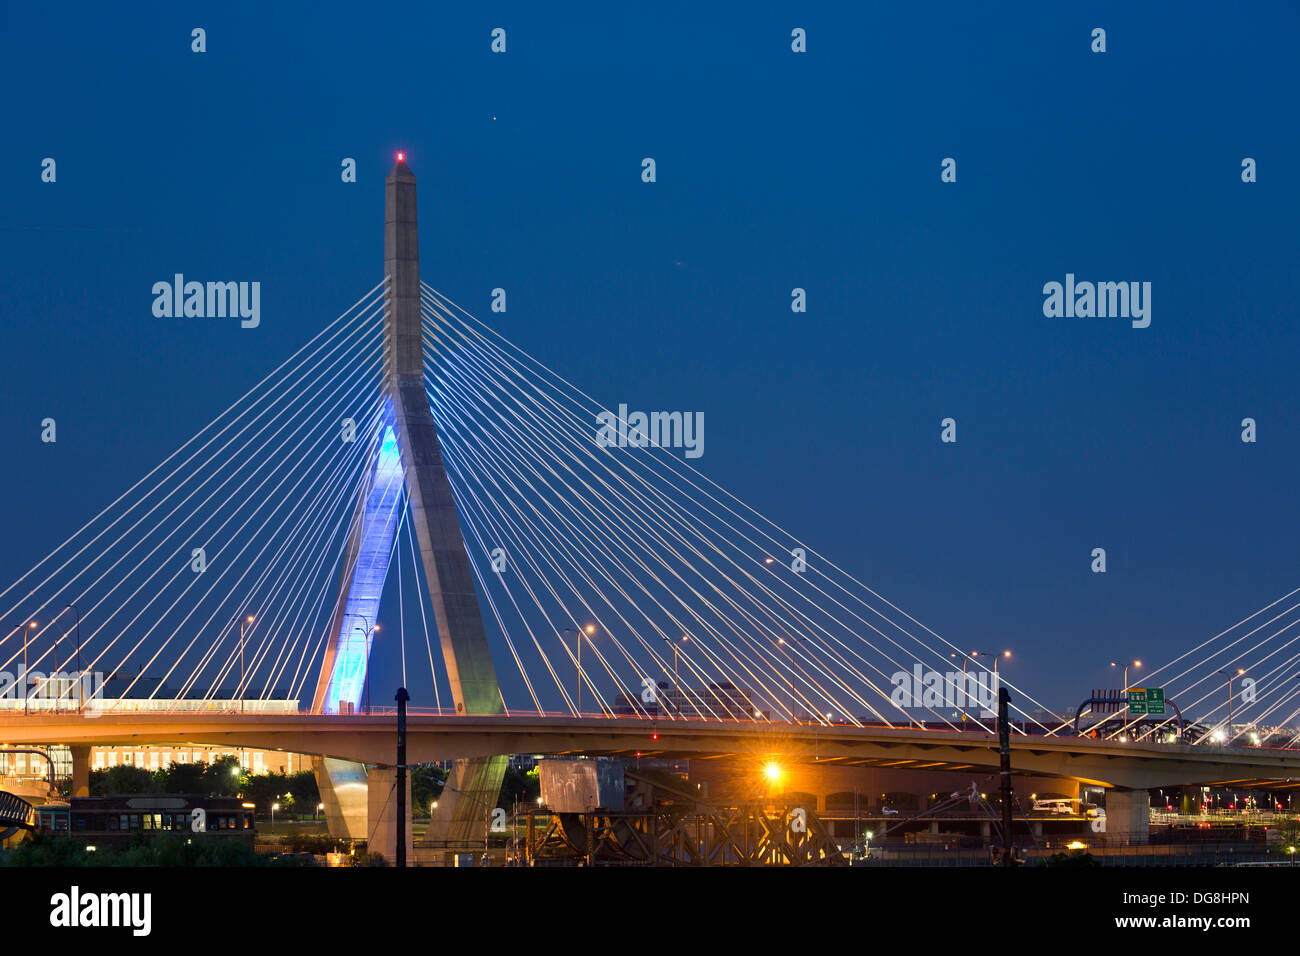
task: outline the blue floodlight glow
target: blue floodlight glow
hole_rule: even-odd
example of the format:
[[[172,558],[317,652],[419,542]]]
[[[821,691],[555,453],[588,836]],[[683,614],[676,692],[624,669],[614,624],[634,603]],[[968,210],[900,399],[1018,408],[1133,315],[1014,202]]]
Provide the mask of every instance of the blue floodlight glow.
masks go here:
[[[348,703],[354,711],[361,702],[364,693],[368,659],[398,520],[404,480],[399,449],[394,429],[389,424],[385,430],[363,516],[359,548],[344,612],[332,669],[323,704],[323,713],[338,714]]]

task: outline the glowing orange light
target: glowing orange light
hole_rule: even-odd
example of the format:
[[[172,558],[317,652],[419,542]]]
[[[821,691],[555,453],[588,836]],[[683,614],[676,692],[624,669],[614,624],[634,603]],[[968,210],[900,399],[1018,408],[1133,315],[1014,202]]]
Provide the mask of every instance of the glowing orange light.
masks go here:
[[[397,159],[400,163],[400,161],[404,161],[404,153],[402,152],[398,152],[397,155]]]

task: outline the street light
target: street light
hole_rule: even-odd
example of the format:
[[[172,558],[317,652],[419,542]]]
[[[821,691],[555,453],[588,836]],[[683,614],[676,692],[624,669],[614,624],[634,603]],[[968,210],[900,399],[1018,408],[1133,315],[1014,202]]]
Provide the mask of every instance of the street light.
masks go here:
[[[998,672],[998,662],[1000,658],[1011,658],[1011,650],[1005,650],[999,654],[990,652],[976,650],[972,650],[970,657],[973,658],[980,656],[982,654],[993,658],[993,672],[996,676]]]
[[[1128,673],[1129,665],[1138,670],[1142,665],[1141,660],[1135,660],[1130,664],[1126,663],[1123,667],[1124,701],[1124,729],[1127,730],[1128,722],[1129,710],[1128,693],[1129,695]],[[1113,668],[1120,666],[1117,662],[1111,661],[1108,665]]]
[[[566,633],[574,633],[577,637],[576,643],[577,647],[577,714],[581,717],[581,692],[583,680],[583,674],[581,664],[581,649],[584,635],[593,635],[597,629],[594,624],[587,624],[580,632],[570,628],[564,628]]]
[[[35,621],[30,621],[25,627],[21,623],[15,625],[15,631],[22,629],[23,637],[23,685],[22,689],[23,697],[23,704],[24,716],[28,711],[28,702],[29,696],[27,685],[28,659],[28,631],[37,627],[38,623]]]
[[[368,619],[362,615],[357,616],[368,626],[364,629],[359,627],[354,627],[354,629],[362,632],[366,646],[368,659],[368,648],[374,634],[380,630],[380,626],[377,622],[374,626],[369,626]],[[364,705],[366,714],[370,714],[369,691],[369,669],[367,666],[366,673],[364,691]]]
[[[685,635],[676,641],[672,641],[664,635],[663,639],[672,645],[674,654],[674,666],[673,670],[674,686],[674,713],[679,715],[681,698],[678,680],[678,653],[680,644],[689,640],[689,635]]]
[[[790,716],[793,723],[798,723],[796,712],[796,703],[795,692],[793,686],[793,661],[789,650],[785,650],[786,644],[785,638],[778,638],[777,643],[786,657],[789,671],[787,678],[788,691],[790,696]]]
[[[960,656],[962,661],[962,700],[963,704],[961,717],[964,725],[967,718],[967,710],[968,696],[966,692],[966,679],[967,661],[977,659],[981,654],[993,658],[994,694],[999,685],[998,670],[998,664],[999,658],[1011,658],[1011,650],[1005,650],[1000,654],[978,650],[973,650],[966,654],[950,653],[950,658],[956,658]]]
[[[1233,698],[1232,685],[1233,676],[1245,675],[1245,669],[1238,668],[1235,673],[1227,670],[1220,669],[1216,673],[1227,675],[1227,731],[1229,742],[1231,742],[1232,702]]]
[[[249,615],[240,621],[240,642],[239,646],[240,662],[240,683],[237,689],[240,699],[240,713],[244,712],[243,687],[245,674],[244,663],[245,625],[253,623],[254,619],[253,615]]]
[[[76,670],[81,709],[84,711],[85,703],[84,696],[85,682],[81,673],[80,650],[81,650],[80,619],[79,611],[74,604],[70,604],[66,607],[73,610],[76,618]]]
[[[964,725],[967,719],[966,696],[966,676],[967,662],[969,655],[964,654],[960,655],[956,652],[951,652],[949,656],[953,658],[961,657],[962,667],[962,674],[961,697],[962,703],[961,720]]]

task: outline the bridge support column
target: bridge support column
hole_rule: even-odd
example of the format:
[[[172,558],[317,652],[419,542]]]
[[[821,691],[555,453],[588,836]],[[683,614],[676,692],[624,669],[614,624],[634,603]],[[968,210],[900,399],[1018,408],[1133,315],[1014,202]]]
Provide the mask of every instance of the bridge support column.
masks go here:
[[[508,760],[505,755],[456,760],[433,813],[427,833],[430,840],[452,844],[473,843],[480,849],[486,835],[489,817],[496,806]]]
[[[1125,845],[1150,843],[1150,797],[1148,791],[1111,789],[1106,791],[1105,805],[1107,842]]]
[[[368,806],[367,823],[369,852],[381,854],[390,865],[396,860],[398,835],[397,830],[396,767],[374,767],[367,772],[368,792]],[[406,803],[408,810],[406,817],[404,838],[408,862],[414,859],[413,846],[410,782],[409,776],[406,782]]]
[[[367,839],[368,802],[367,797],[367,776],[364,764],[328,757],[313,757],[313,768],[324,809],[329,834],[337,838],[359,840]]]
[[[90,745],[74,745],[70,747],[72,762],[72,774],[71,797],[89,797],[90,755],[91,749]]]

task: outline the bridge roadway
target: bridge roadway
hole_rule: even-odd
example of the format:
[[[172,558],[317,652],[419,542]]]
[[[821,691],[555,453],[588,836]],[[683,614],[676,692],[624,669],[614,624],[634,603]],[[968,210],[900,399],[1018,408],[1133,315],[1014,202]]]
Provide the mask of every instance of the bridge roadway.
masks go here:
[[[686,721],[560,716],[413,716],[408,717],[408,762],[419,763],[498,754],[598,755],[706,759],[781,759],[798,762],[956,771],[998,769],[997,736],[988,733],[904,728],[780,724],[768,722]],[[0,716],[0,740],[8,745],[189,746],[263,749],[333,757],[372,764],[393,765],[395,750],[395,717],[390,714],[356,716],[279,713],[175,712],[84,715],[78,713]],[[1074,737],[1012,735],[1012,768],[1019,773],[1077,780],[1094,785],[1142,790],[1179,785],[1300,786],[1300,751],[1127,742]]]

